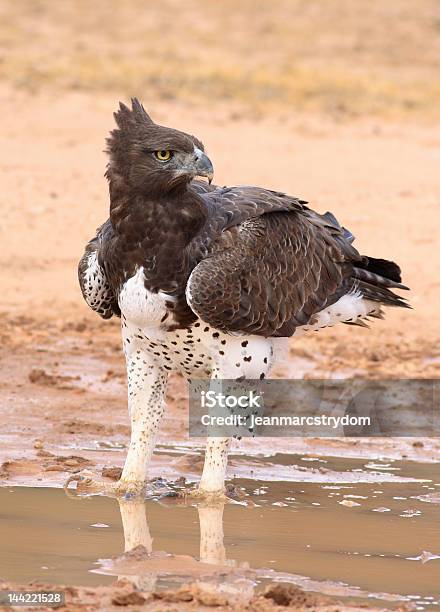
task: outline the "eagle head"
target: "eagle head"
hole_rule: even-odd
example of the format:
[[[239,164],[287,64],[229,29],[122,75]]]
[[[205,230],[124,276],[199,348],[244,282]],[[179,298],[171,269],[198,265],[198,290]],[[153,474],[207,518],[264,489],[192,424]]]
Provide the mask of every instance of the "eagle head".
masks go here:
[[[204,146],[197,138],[183,132],[154,123],[139,101],[134,97],[131,109],[121,102],[118,111],[113,114],[118,128],[111,131],[107,143],[107,152],[110,158],[106,175],[111,184],[123,184],[125,188],[156,194],[165,194],[185,186],[197,176],[207,177],[210,183],[213,176],[213,167],[211,161],[204,152]]]

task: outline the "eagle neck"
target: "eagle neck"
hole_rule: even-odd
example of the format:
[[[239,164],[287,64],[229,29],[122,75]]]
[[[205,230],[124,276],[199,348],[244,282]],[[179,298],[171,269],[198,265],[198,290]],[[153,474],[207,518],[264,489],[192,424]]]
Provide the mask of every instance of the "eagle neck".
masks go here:
[[[126,193],[110,198],[110,219],[115,232],[120,238],[129,233],[131,238],[143,239],[148,236],[157,236],[161,241],[164,236],[158,237],[165,232],[168,237],[180,245],[189,243],[203,226],[207,217],[207,209],[202,199],[194,191],[186,190],[178,193],[169,193],[159,197],[141,193]]]
[[[111,256],[115,266],[116,285],[121,286],[126,279],[132,277],[140,267],[143,270],[146,289],[154,292],[163,291],[177,296],[184,293],[187,279],[192,270],[191,255],[191,243],[200,232],[207,219],[207,210],[203,200],[192,189],[178,194],[169,194],[159,197],[142,193],[130,193],[116,197],[111,197],[110,218],[115,234],[115,239]]]

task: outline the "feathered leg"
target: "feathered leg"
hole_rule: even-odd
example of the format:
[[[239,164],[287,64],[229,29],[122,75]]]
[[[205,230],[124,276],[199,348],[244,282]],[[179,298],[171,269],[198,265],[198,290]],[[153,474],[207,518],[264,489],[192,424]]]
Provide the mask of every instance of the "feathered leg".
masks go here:
[[[225,340],[226,344],[216,345],[211,346],[212,354],[216,360],[216,365],[213,369],[212,378],[212,384],[217,390],[222,380],[230,380],[253,379],[260,380],[267,376],[273,361],[273,346],[270,340],[256,336],[236,337],[221,335],[217,341]],[[230,445],[230,438],[210,437],[207,441],[204,466],[199,487],[191,493],[192,496],[210,500],[225,497],[225,490],[224,486],[227,467],[228,452]]]
[[[216,437],[212,437],[207,440],[204,465],[201,479],[199,487],[199,493],[205,497],[223,497],[228,458],[228,452],[230,445],[230,438]]]
[[[120,480],[114,484],[95,480],[92,474],[84,474],[75,475],[67,481],[65,487],[73,480],[78,481],[77,490],[82,492],[91,493],[98,492],[111,495],[124,496],[136,496],[143,492],[146,478],[148,465],[151,459],[155,445],[157,432],[165,409],[164,398],[168,375],[166,370],[153,362],[147,352],[135,346],[126,352],[128,387],[128,404],[131,423],[131,437],[126,459]]]
[[[129,485],[132,490],[140,491],[144,485],[148,468],[155,446],[157,433],[164,413],[165,406],[164,399],[168,375],[165,369],[148,361],[148,354],[141,351],[137,351],[127,359],[128,393],[128,403],[131,422],[131,437],[126,459],[120,482]]]

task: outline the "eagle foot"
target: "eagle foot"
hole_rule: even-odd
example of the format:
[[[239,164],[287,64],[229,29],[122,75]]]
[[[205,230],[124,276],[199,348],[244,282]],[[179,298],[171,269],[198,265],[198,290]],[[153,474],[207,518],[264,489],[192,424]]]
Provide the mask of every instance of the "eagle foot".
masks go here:
[[[96,479],[96,475],[86,469],[84,471],[71,475],[66,481],[63,486],[65,491],[69,496],[88,495],[100,494],[112,497],[130,499],[142,497],[145,492],[145,483],[136,481],[128,481],[121,479],[115,482],[107,482]],[[76,489],[68,487],[72,482],[76,482]]]
[[[178,492],[178,497],[189,501],[192,500],[202,502],[208,504],[216,504],[216,503],[229,501],[232,499],[242,499],[245,495],[244,491],[232,484],[228,484],[223,489],[212,491],[203,489],[199,486],[191,489],[185,489]]]
[[[178,496],[184,500],[201,502],[209,504],[215,504],[215,503],[228,501],[225,489],[214,491],[208,491],[198,487],[191,489],[186,489],[179,492]]]

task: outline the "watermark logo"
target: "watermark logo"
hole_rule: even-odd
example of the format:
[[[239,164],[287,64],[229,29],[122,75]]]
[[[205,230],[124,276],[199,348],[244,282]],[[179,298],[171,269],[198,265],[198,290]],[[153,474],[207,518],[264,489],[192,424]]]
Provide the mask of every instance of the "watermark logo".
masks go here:
[[[398,380],[269,380],[190,380],[189,436],[281,437],[310,436],[320,437],[333,436],[359,437],[372,436],[440,436],[440,426],[438,395],[439,381],[418,379]]]

